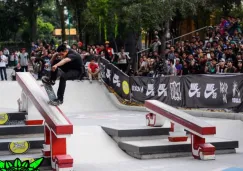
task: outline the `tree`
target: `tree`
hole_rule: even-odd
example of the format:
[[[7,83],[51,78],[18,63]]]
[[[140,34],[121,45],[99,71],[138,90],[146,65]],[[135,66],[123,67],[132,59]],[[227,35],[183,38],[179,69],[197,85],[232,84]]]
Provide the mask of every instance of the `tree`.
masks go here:
[[[8,0],[6,1],[0,1],[0,21],[1,25],[0,30],[0,41],[7,41],[11,39],[15,40],[16,39],[16,35],[18,31],[19,27],[21,27],[23,22],[24,22],[24,19],[22,11],[18,10],[15,10],[19,8],[18,4],[14,1],[16,0]]]
[[[79,40],[81,41],[83,37],[83,29],[85,28],[86,24],[84,21],[83,17],[84,12],[87,8],[87,4],[88,0],[68,0],[67,3],[68,1],[67,5],[69,10],[72,11],[73,15],[74,21],[76,21],[76,26],[78,33]]]
[[[169,24],[172,19],[176,16],[178,11],[182,16],[196,14],[198,7],[198,5],[205,5],[206,1],[207,0],[183,0],[179,1],[175,0],[151,0],[149,1],[145,0],[141,0],[124,7],[123,8],[126,12],[127,17],[125,17],[127,24],[132,23],[134,29],[137,29],[138,33],[142,28],[146,30],[152,29],[150,28],[159,30],[160,36],[162,42],[161,53],[162,57],[164,57],[166,34],[168,32],[169,28]]]
[[[241,0],[208,0],[208,6],[212,6],[219,9],[223,9],[222,10],[224,16],[228,16],[233,8],[235,7],[233,6],[240,6],[241,4]]]
[[[42,18],[38,18],[37,21],[37,34],[38,32],[37,36],[39,39],[46,40],[50,41],[51,40],[51,36],[54,30],[54,26],[50,23],[48,22],[44,22]]]
[[[48,3],[50,1],[48,0],[19,0],[15,2],[18,3],[19,6],[22,11],[28,22],[30,27],[29,29],[30,35],[30,40],[28,41],[36,41],[37,29],[37,24],[38,10],[42,7],[44,3]]]

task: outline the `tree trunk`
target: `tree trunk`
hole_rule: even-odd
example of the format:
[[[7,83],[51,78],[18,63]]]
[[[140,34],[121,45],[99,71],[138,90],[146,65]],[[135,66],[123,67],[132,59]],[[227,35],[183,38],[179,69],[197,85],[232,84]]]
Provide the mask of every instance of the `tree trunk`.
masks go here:
[[[82,41],[82,36],[83,38],[82,34],[84,33],[82,33],[81,18],[81,10],[78,6],[76,10],[77,20],[77,25],[78,29],[77,27],[78,33],[79,41]]]
[[[61,30],[62,44],[66,39],[65,24],[64,11],[64,7],[63,3],[62,6],[59,2],[59,0],[56,0],[56,3],[59,13],[60,18],[61,22],[60,20],[61,24],[61,29],[62,31]]]
[[[163,58],[165,61],[165,57],[166,43],[166,35],[169,30],[169,21],[165,21],[167,22],[162,23],[161,27],[162,29],[160,37],[161,37],[161,51],[160,55],[162,59]]]
[[[29,7],[31,14],[29,17],[30,30],[29,34],[30,32],[30,41],[36,41],[37,25],[37,6],[36,8],[33,1],[31,1],[29,5]]]
[[[63,43],[66,39],[65,25],[64,10],[64,6],[62,5],[61,4],[59,9],[61,10],[59,10],[60,14],[61,25],[62,33],[62,41]]]
[[[30,33],[31,37],[31,41],[34,42],[36,41],[37,31],[37,10],[34,10],[30,18],[32,19],[30,19],[30,23],[31,35]]]

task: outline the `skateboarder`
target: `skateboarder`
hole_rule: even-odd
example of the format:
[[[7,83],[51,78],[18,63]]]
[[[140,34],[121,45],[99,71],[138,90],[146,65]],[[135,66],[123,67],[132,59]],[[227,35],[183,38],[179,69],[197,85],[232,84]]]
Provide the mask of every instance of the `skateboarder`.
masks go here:
[[[42,78],[42,82],[50,85],[54,85],[56,80],[59,75],[60,77],[59,87],[58,90],[57,95],[57,99],[54,100],[50,102],[53,105],[59,105],[63,103],[64,94],[66,85],[66,80],[73,80],[79,78],[79,77],[82,73],[83,62],[81,56],[77,53],[71,49],[67,49],[66,45],[62,44],[64,45],[60,45],[57,49],[57,52],[52,58],[50,62],[52,65],[51,76],[50,78],[46,76]],[[58,72],[59,68],[63,72]],[[58,59],[58,56],[60,56],[60,59]]]

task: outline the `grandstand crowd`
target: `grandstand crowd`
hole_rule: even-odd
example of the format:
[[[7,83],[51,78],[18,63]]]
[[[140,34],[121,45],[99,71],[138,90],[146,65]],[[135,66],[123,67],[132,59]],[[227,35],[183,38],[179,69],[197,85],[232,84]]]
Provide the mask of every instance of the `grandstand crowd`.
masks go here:
[[[162,61],[159,57],[159,49],[160,43],[159,38],[160,37],[156,36],[148,53],[142,53],[139,63],[139,69],[136,74],[140,76],[168,75],[172,75],[174,76],[178,75],[197,74],[208,74],[231,73],[243,73],[242,61],[243,57],[243,40],[242,29],[240,26],[240,18],[228,17],[226,18],[222,17],[221,22],[218,26],[214,27],[208,27],[208,28],[205,34],[205,38],[201,40],[198,32],[189,40],[176,42],[174,46],[169,43],[166,44],[166,61]]]
[[[165,52],[166,56],[165,60],[159,56],[161,43],[157,34],[154,39],[148,52],[142,53],[138,63],[138,70],[136,71],[130,70],[129,64],[130,60],[129,54],[122,47],[119,53],[115,53],[108,41],[101,45],[88,45],[85,50],[81,42],[69,46],[66,41],[64,43],[68,48],[80,53],[85,65],[89,64],[91,60],[98,64],[100,56],[106,59],[114,64],[123,71],[130,75],[154,77],[164,75],[178,76],[190,74],[208,74],[231,73],[243,73],[243,68],[242,64],[243,56],[243,40],[242,31],[239,18],[230,17],[224,18],[222,16],[221,23],[215,27],[208,27],[204,39],[201,39],[199,33],[195,33],[190,40],[178,41],[173,45],[171,43],[167,43]],[[33,41],[30,52],[27,52],[25,48],[23,48],[19,51],[10,52],[7,48],[0,50],[0,75],[1,80],[7,80],[6,67],[14,67],[12,75],[12,78],[15,79],[15,72],[31,72],[36,79],[41,79],[41,76],[48,75],[51,69],[50,60],[56,52],[56,48],[57,46],[51,43],[49,44],[42,42],[33,43]]]

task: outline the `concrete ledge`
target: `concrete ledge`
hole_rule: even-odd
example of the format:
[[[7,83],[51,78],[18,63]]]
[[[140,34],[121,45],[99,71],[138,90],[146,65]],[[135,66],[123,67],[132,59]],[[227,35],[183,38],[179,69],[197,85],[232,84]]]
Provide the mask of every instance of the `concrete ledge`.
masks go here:
[[[185,112],[193,116],[198,117],[216,118],[225,119],[235,120],[239,120],[243,121],[243,114],[239,113],[234,113],[216,112],[211,112],[196,110],[182,110]],[[135,106],[128,106],[120,103],[120,102],[114,94],[109,92],[105,86],[103,86],[103,88],[106,94],[114,105],[119,109],[121,110],[136,111],[144,112],[148,112],[145,107]]]

